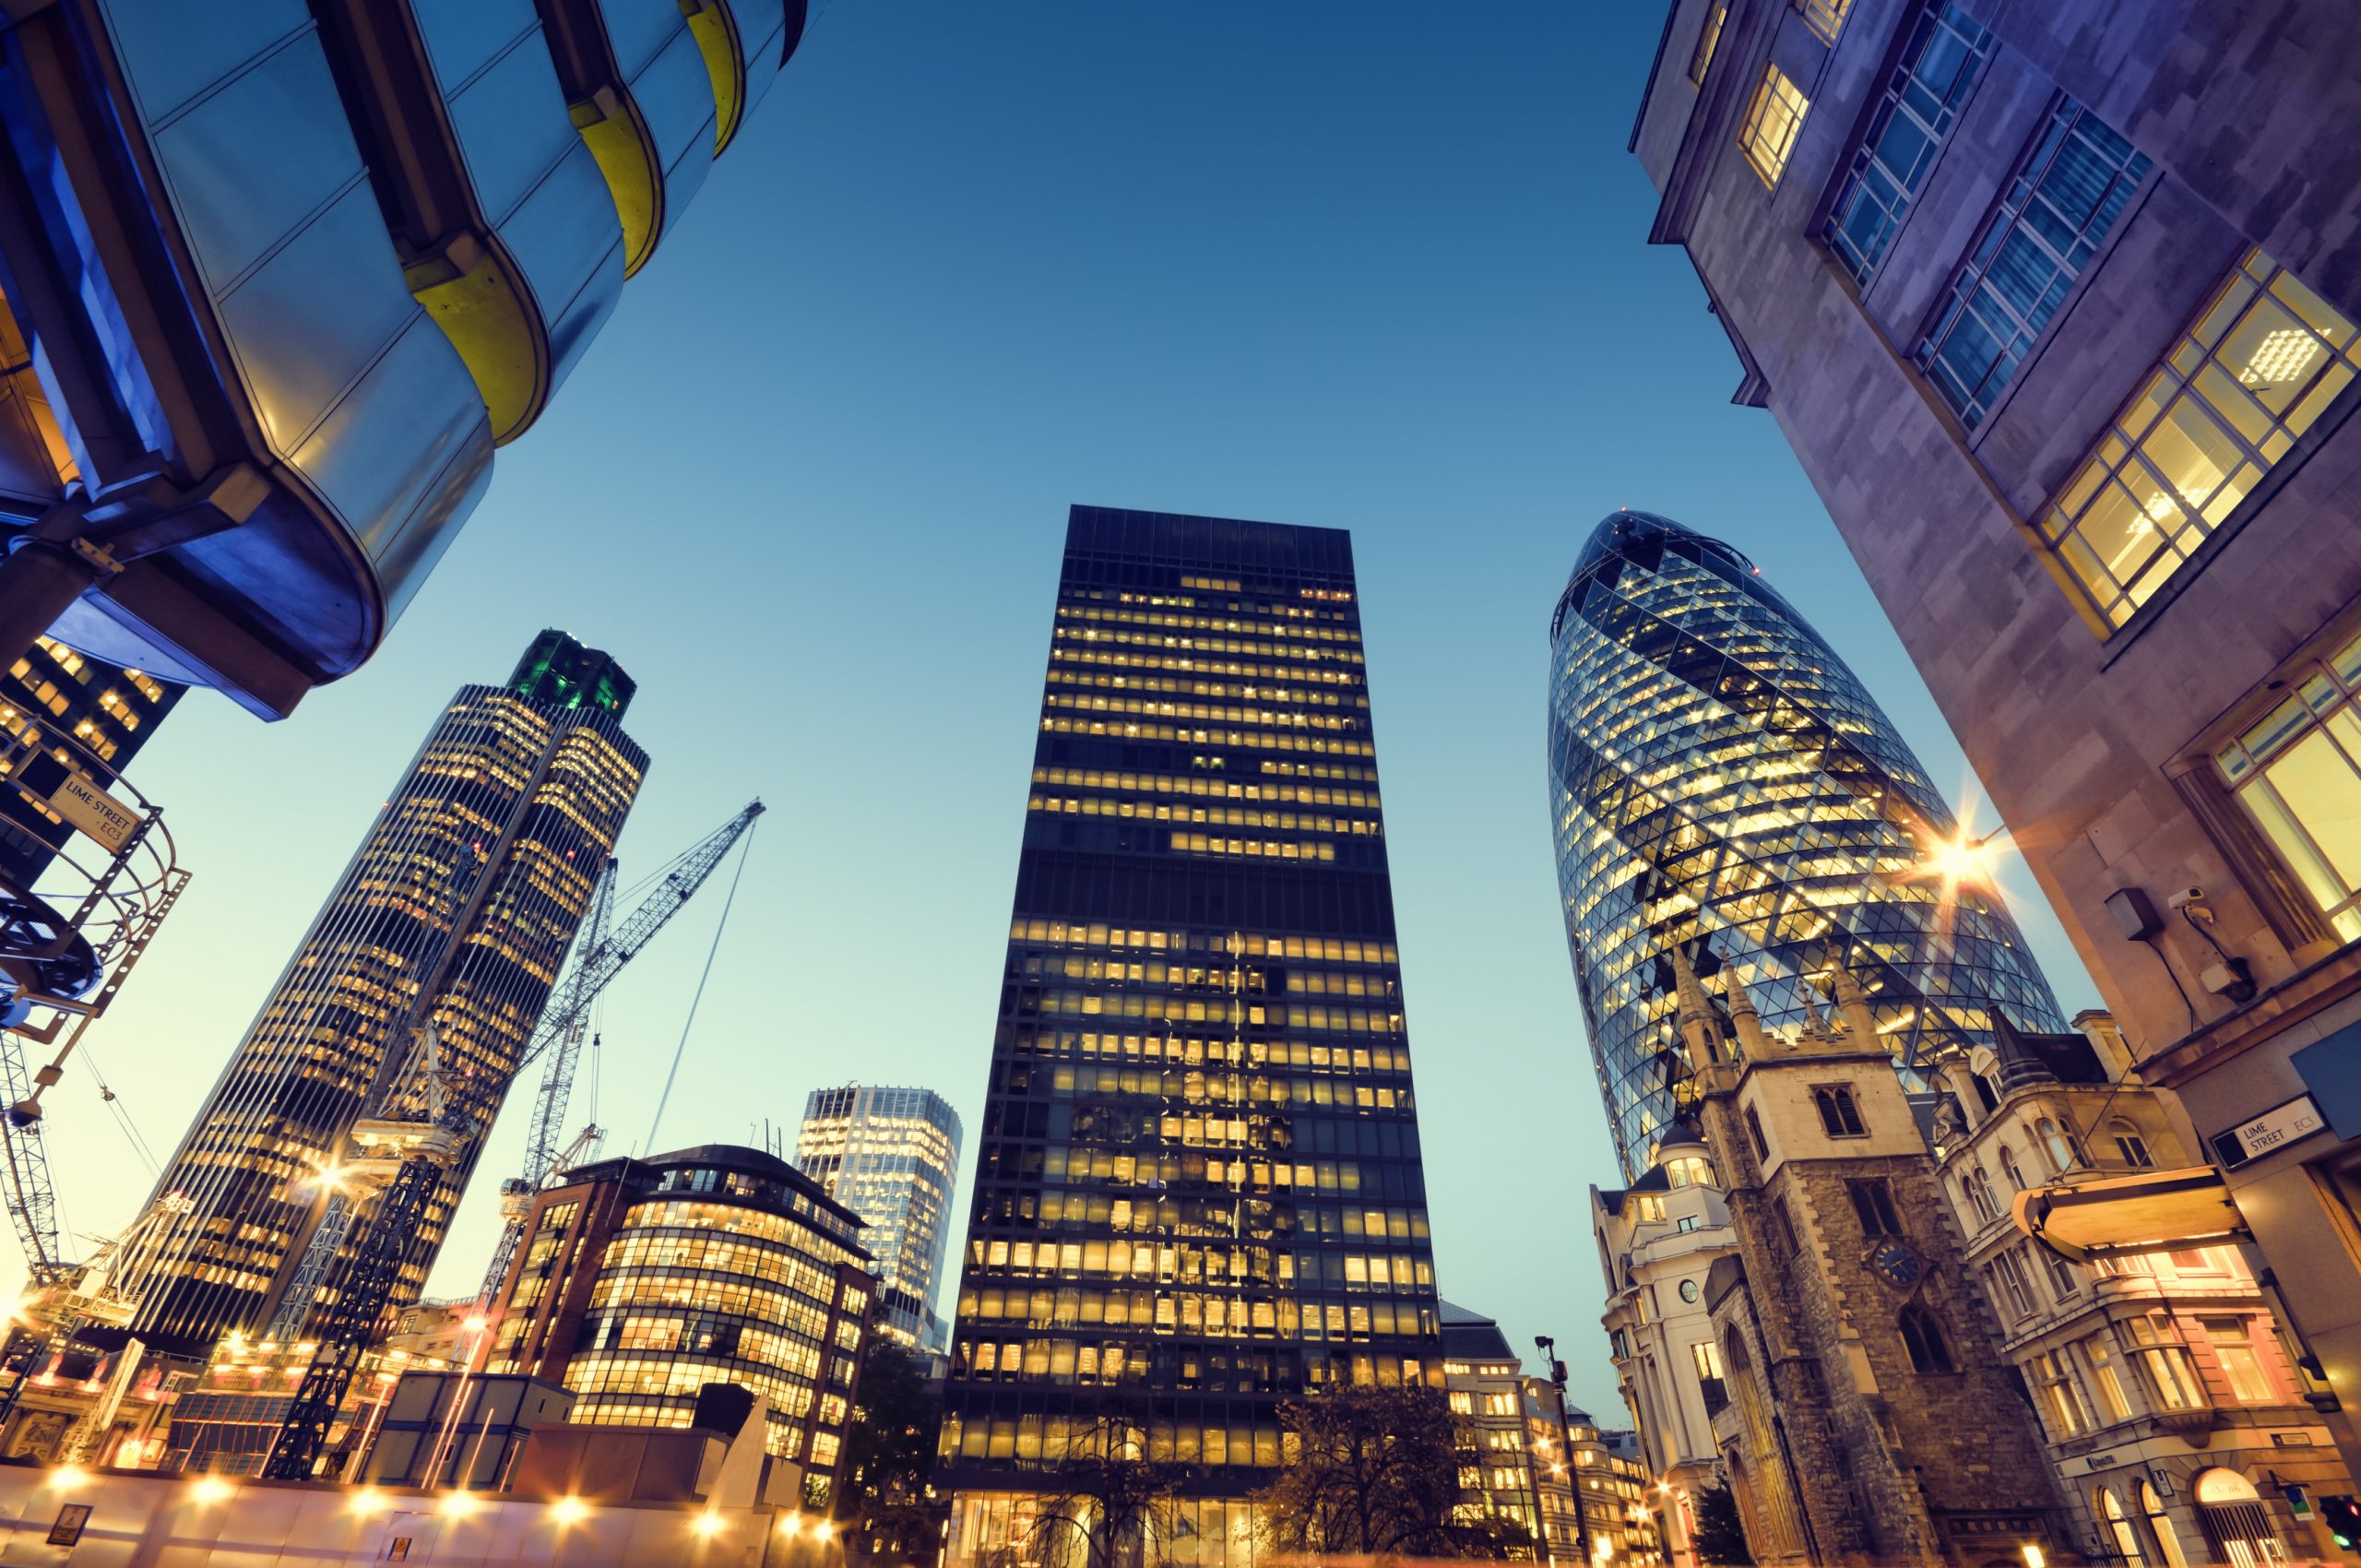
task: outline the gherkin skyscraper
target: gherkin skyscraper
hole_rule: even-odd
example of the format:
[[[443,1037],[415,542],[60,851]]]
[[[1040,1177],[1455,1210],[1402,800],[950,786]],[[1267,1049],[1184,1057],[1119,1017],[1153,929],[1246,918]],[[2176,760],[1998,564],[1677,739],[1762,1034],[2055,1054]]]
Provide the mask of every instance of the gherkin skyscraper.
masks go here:
[[[1999,1017],[2020,1028],[2061,1033],[2067,1026],[2015,923],[1989,886],[1929,874],[1921,861],[1959,831],[1947,803],[1859,680],[1738,551],[1661,517],[1623,510],[1602,520],[1584,546],[1552,618],[1548,778],[1561,900],[1587,1029],[1622,1167],[1634,1179],[1684,1099],[1689,1067],[1675,1028],[1670,947],[1679,944],[1704,973],[1735,965],[1773,1030],[1803,1023],[1829,996],[1822,976],[1839,959],[1862,982],[1906,1081],[1920,1083],[1927,1065],[1988,1042]]]

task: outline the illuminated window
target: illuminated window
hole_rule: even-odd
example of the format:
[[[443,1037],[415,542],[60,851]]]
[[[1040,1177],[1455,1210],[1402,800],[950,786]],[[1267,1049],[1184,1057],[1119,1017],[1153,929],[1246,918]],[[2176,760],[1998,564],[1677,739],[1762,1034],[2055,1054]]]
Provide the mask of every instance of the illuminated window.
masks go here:
[[[2230,1317],[2201,1319],[2201,1324],[2228,1381],[2234,1398],[2243,1403],[2271,1403],[2277,1397],[2250,1338],[2244,1320]]]
[[[1702,85],[1709,67],[1727,17],[1727,6],[1721,0],[1712,0],[1708,6],[1689,68],[1688,77],[1691,84]]]
[[[1691,1347],[1692,1360],[1699,1378],[1717,1379],[1723,1376],[1723,1367],[1718,1346],[1714,1341],[1694,1342]]]
[[[1774,65],[1769,65],[1751,100],[1738,133],[1738,143],[1748,160],[1767,186],[1775,187],[1784,172],[1809,103],[1788,77]]]
[[[2119,1359],[2114,1348],[2104,1335],[2084,1340],[2082,1348],[2099,1394],[2102,1409],[2110,1421],[2128,1420],[2133,1409],[2119,1372]]]
[[[2147,1560],[2140,1535],[2114,1492],[2106,1487],[2099,1487],[2095,1493],[2098,1513],[2105,1521],[2117,1550],[2118,1556],[2127,1568],[2147,1568]]]
[[[2190,1357],[2165,1319],[2142,1317],[2130,1320],[2127,1326],[2132,1348],[2164,1409],[2203,1409],[2208,1404]]]
[[[1956,5],[1928,5],[1919,14],[1867,129],[1853,155],[1821,233],[1857,282],[1866,280],[1889,248],[1989,51],[1992,36]]]
[[[1676,1189],[1691,1186],[1712,1187],[1714,1183],[1712,1170],[1706,1158],[1691,1156],[1676,1158],[1666,1162],[1665,1167],[1669,1186]]]
[[[2115,223],[2150,167],[2150,160],[2073,100],[2061,96],[1952,282],[1915,357],[1946,403],[1972,428],[1985,417]]]
[[[1914,1305],[1904,1309],[1896,1324],[1914,1370],[1922,1372],[1950,1372],[1955,1370],[1944,1336],[1935,1319],[1924,1310]]]
[[[1832,1137],[1854,1137],[1867,1135],[1851,1088],[1845,1086],[1815,1087],[1812,1091],[1815,1105],[1827,1134]]]
[[[2065,1351],[2036,1353],[2028,1367],[2039,1394],[2041,1405],[2057,1436],[2070,1437],[2088,1431],[2093,1424],[2093,1413]]]
[[[2225,279],[2166,357],[2117,416],[2093,453],[2047,510],[2042,532],[2108,624],[2120,625],[2170,579],[2355,378],[2355,326],[2256,249]]]
[[[1794,0],[1794,7],[1803,18],[1808,27],[1824,42],[1833,44],[1842,29],[1852,0]]]
[[[2361,938],[2361,716],[2355,704],[2361,688],[2361,638],[2355,638],[2300,679],[2296,692],[2217,754],[2216,763],[2238,800],[2345,942]]]

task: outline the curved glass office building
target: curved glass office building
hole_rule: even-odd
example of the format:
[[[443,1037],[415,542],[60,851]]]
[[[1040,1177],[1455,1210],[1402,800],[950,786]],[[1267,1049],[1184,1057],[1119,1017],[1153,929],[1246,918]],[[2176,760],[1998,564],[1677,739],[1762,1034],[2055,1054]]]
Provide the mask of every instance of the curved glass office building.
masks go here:
[[[1800,1023],[1829,996],[1814,977],[1840,958],[1861,982],[1904,1075],[1989,1039],[1996,1013],[2021,1028],[2061,1032],[2066,1025],[2015,924],[1994,893],[1924,873],[1922,857],[1958,830],[1945,801],[1857,678],[1738,551],[1660,517],[1625,510],[1608,517],[1587,540],[1553,617],[1548,774],[1561,899],[1586,1025],[1624,1171],[1644,1171],[1652,1142],[1681,1101],[1689,1067],[1675,1032],[1670,945],[1682,944],[1703,974],[1734,965],[1772,1030]]]

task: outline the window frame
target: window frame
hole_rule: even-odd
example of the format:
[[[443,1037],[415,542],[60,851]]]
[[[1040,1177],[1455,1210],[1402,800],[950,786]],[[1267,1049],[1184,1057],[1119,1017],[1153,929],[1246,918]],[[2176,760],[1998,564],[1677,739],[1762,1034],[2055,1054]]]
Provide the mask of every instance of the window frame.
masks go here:
[[[2361,381],[2361,329],[2259,246],[2248,246],[2230,263],[2069,472],[2070,478],[2044,501],[2035,530],[2085,607],[2113,637],[2190,573],[2210,542],[2232,530],[2245,502],[2303,461],[2302,442]],[[2278,410],[2262,398],[2273,384],[2248,380],[2263,357],[2259,352],[2240,374],[2222,355],[2267,308],[2290,323],[2266,334],[2260,348],[2294,330],[2317,355]],[[2108,500],[2132,506],[2142,525],[2133,536],[2159,541],[2128,576],[2117,570],[2124,556],[2106,563],[2082,529]],[[2211,461],[2186,433],[2213,436],[2227,464],[2204,496],[2189,496],[2162,472],[2171,438]],[[2139,491],[2153,491],[2147,503],[2137,502]]]
[[[1901,33],[1899,44],[1880,75],[1881,88],[1866,111],[1813,229],[1816,236],[1857,290],[1866,291],[1885,263],[1987,68],[1995,41],[1991,33],[1952,0],[1923,0]],[[1964,68],[1938,100],[1931,120],[1911,98],[1912,89],[1928,88],[1918,69],[1941,34],[1957,38],[1968,50]],[[1895,116],[1904,117],[1926,141],[1913,177],[1894,170],[1879,157]],[[1872,202],[1884,220],[1868,255],[1857,255],[1845,223],[1855,196]],[[1879,184],[1889,186],[1891,196],[1880,196]]]
[[[2340,900],[2325,900],[2322,889],[2327,883],[2361,882],[2361,874],[2346,879],[2313,828],[2306,826],[2272,776],[2272,769],[2319,736],[2361,786],[2361,636],[2349,633],[2276,676],[2284,694],[2268,708],[2242,715],[2245,721],[2205,750],[2208,783],[2218,787],[2260,846],[2292,879],[2293,890],[2341,947],[2361,939],[2361,889],[2344,888]],[[2268,801],[2287,832],[2284,837],[2254,800]]]
[[[1726,0],[1707,0],[1705,14],[1695,43],[1692,48],[1687,77],[1691,85],[1702,88],[1717,51],[1719,42],[1726,25],[1728,7]]]
[[[1832,1138],[1869,1137],[1869,1134],[1850,1084],[1809,1085],[1816,1110],[1826,1135]]]
[[[1970,433],[1987,427],[2086,280],[2093,274],[2154,175],[2153,161],[2080,101],[2061,91],[2055,94],[1968,248],[1952,268],[1915,341],[1909,356],[1940,405]],[[1995,291],[1988,297],[2010,319],[2009,343],[1971,389],[1963,385],[1956,401],[1937,366],[1950,367],[1942,353],[1980,296],[2000,253],[2021,232],[2049,262],[2049,273],[2039,321],[2032,321]],[[2117,160],[2096,208],[2074,224],[2066,255],[2025,220],[2066,148],[2078,138],[2098,147],[2097,137],[2083,134],[2086,125],[2123,146],[2126,155]],[[2091,226],[2116,194],[2121,181],[2120,200],[2094,232]],[[1978,316],[1976,322],[1998,339],[2003,336]],[[2005,357],[2010,362],[1995,382],[1995,369]]]
[[[1812,105],[1799,86],[1774,62],[1767,62],[1738,121],[1736,142],[1742,157],[1769,192],[1775,192],[1780,186]],[[1758,135],[1767,126],[1774,97],[1786,120],[1782,127],[1766,135]],[[1784,85],[1785,93],[1781,95],[1774,83]],[[1775,168],[1765,160],[1775,159]],[[1775,143],[1775,154],[1768,151]]]

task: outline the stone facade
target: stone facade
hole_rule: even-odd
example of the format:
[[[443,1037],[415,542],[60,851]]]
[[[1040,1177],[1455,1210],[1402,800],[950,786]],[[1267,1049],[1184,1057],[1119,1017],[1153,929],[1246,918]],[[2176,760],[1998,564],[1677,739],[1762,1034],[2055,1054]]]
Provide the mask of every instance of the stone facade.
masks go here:
[[[1714,1426],[1758,1563],[2015,1562],[2029,1544],[2055,1562],[2076,1555],[2061,1499],[1965,1258],[1915,1109],[1900,1086],[1862,992],[1842,968],[1832,968],[1839,1020],[1780,1038],[1762,1029],[1735,966],[1725,968],[1727,1015],[1713,1007],[1685,958],[1678,957],[1680,1030],[1698,1071],[1698,1117],[1725,1191],[1738,1249],[1710,1270],[1706,1291],[1731,1388]]]
[[[1619,1388],[1635,1425],[1636,1455],[1657,1483],[1647,1494],[1674,1568],[1696,1568],[1693,1497],[1721,1468],[1711,1420],[1727,1404],[1721,1354],[1703,1293],[1714,1264],[1736,1253],[1737,1239],[1709,1156],[1692,1123],[1678,1121],[1654,1148],[1650,1170],[1626,1190],[1591,1189],[1592,1219],[1608,1296],[1601,1323],[1608,1332]]]
[[[1998,1050],[1951,1070],[1952,1096],[1934,1124],[1945,1195],[1999,1329],[1999,1350],[2021,1372],[2042,1422],[2047,1447],[2088,1554],[2155,1568],[2208,1561],[2336,1560],[2336,1548],[2317,1516],[2297,1517],[2284,1489],[2300,1486],[2312,1499],[2354,1490],[2315,1403],[2327,1394],[2287,1350],[2265,1296],[2237,1246],[2222,1243],[2102,1256],[2076,1264],[2043,1251],[2011,1222],[2011,1206],[2028,1184],[2187,1167],[2198,1162],[2194,1135],[2177,1101],[2142,1084],[2107,1015],[2089,1012],[2075,1019],[2082,1035],[2002,1038]],[[2226,1487],[2252,1493],[2252,1503],[2230,1508],[2201,1503],[2200,1494]]]
[[[2341,386],[2361,303],[2361,41],[2344,0],[2225,5],[2187,0],[1677,0],[1648,85],[1631,147],[1664,196],[1650,239],[1686,247],[1744,367],[1738,397],[1776,418],[2092,973],[2152,1086],[2179,1093],[2200,1141],[2192,1157],[2218,1161],[2263,1265],[2276,1274],[2294,1341],[2348,1405],[2361,1397],[2361,916],[2346,901],[2361,871],[2361,778],[2324,751],[2294,813],[2300,832],[2331,841],[2316,869],[2256,808],[2264,766],[2234,778],[2222,753],[2314,678],[2349,713],[2355,688],[2327,666],[2361,634],[2361,395]],[[1968,420],[1928,372],[1952,293],[2043,153],[2045,127],[2076,106],[2131,152],[2120,211],[2066,256],[1999,384]],[[2149,469],[2126,467],[2115,532],[2086,560],[2051,541],[2051,517],[2094,460],[2120,461],[2110,428],[2181,429],[2135,402],[2173,358],[2247,265],[2286,269],[2282,287],[2327,336],[2223,338],[2212,350],[2220,417],[2197,416],[2225,454],[2135,432]],[[1915,190],[1869,266],[1841,255],[1830,232],[1921,20],[1933,13],[1985,42],[1915,162]],[[2168,530],[2179,545],[2110,600],[2089,586],[2093,560],[2130,573]],[[2288,363],[2311,377],[2298,421],[2273,426]],[[1796,124],[1759,113],[1773,70],[1792,89]],[[2237,1130],[2285,1108],[2267,1153]],[[2344,1414],[2333,1415],[2349,1466],[2361,1459]],[[2196,913],[2168,902],[2196,888]]]

